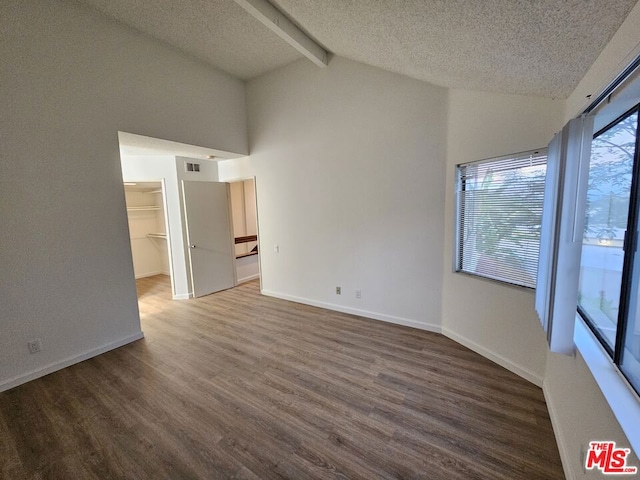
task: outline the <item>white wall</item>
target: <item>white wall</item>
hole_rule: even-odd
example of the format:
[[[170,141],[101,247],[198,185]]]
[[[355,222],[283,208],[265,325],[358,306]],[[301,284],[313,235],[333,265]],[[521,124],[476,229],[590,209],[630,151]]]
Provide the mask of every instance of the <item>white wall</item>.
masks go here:
[[[236,159],[221,160],[217,162],[218,168],[218,177],[220,182],[230,182],[241,181],[246,179],[253,178],[254,174],[251,166],[250,157],[246,156]]]
[[[444,195],[444,168],[446,140],[446,90],[336,56],[327,69],[319,69],[304,59],[248,82],[247,91],[251,145],[251,164],[256,175],[263,291],[268,294],[420,327],[439,329],[441,313],[442,239]],[[355,299],[355,289],[362,289],[362,299]],[[335,286],[342,286],[342,296],[335,295]],[[281,253],[273,253],[277,243]]]
[[[552,419],[567,479],[603,479],[602,473],[597,470],[584,472],[584,455],[590,441],[602,440],[615,441],[618,447],[630,448],[630,444],[594,379],[582,356],[577,352],[575,356],[571,357],[553,353],[548,353],[544,390],[550,415]],[[627,465],[640,467],[637,453],[632,452],[628,459]]]
[[[6,0],[0,2],[0,59],[0,96],[3,100],[3,112],[0,118],[0,247],[0,326],[0,389],[4,389],[141,336],[127,227],[117,134],[119,130],[201,146],[242,153],[248,152],[243,83],[74,3],[62,1]],[[26,343],[33,338],[41,338],[43,351],[29,356]]]
[[[446,206],[444,213],[443,325],[445,334],[541,386],[544,377],[546,353],[546,340],[534,309],[534,292],[525,288],[513,287],[480,278],[453,272],[455,199],[455,164],[520,152],[546,146],[555,132],[561,128],[564,102],[527,96],[493,94],[456,90],[449,92],[449,110],[447,140]]]
[[[236,268],[237,278],[238,284],[242,283],[259,278],[259,268],[258,255],[252,255],[248,256],[242,257],[236,259]]]
[[[197,181],[218,182],[219,180],[217,161],[213,160],[196,159],[187,157],[177,156],[175,158],[175,166],[179,183],[183,181]],[[198,163],[200,171],[189,171],[185,168],[187,163]]]

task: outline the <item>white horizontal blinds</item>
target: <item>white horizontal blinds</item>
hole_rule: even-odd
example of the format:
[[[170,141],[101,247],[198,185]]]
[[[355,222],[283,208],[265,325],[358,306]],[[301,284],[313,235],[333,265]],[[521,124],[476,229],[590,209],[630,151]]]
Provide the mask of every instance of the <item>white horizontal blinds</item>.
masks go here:
[[[458,221],[457,270],[531,288],[535,287],[538,264],[539,241],[546,168],[546,150],[539,150],[507,157],[460,165],[458,169]]]

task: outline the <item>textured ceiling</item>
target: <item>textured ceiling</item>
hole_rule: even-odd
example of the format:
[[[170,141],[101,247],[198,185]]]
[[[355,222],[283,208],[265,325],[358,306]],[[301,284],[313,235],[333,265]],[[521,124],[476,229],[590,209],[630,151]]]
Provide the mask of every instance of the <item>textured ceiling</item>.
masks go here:
[[[275,4],[335,54],[443,86],[467,89],[565,98],[570,94],[627,15],[637,0],[354,0],[273,0]]]
[[[216,67],[242,79],[249,79],[289,63],[303,56],[250,15],[232,0],[81,0],[82,3],[88,4],[111,17],[182,50]]]
[[[318,0],[271,0],[274,4],[313,38],[335,54],[442,86],[476,90],[567,98],[638,0]],[[242,79],[249,79],[302,57],[299,53],[230,0],[81,0],[111,16],[208,62]]]

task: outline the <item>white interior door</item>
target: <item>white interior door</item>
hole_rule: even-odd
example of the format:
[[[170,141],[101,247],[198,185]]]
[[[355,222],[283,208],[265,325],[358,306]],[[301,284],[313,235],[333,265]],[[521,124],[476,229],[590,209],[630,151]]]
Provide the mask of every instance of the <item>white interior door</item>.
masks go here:
[[[182,181],[183,195],[192,286],[194,296],[198,297],[233,287],[236,281],[234,243],[230,213],[229,188],[227,183],[191,181]]]

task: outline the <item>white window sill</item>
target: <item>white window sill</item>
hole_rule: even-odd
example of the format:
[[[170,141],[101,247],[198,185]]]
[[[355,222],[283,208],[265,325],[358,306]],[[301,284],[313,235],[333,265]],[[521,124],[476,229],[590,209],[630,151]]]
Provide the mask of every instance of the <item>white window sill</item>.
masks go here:
[[[593,376],[604,395],[609,405],[627,437],[634,451],[640,455],[640,402],[640,398],[631,387],[593,334],[580,317],[576,316],[574,335],[574,343],[587,364]],[[597,440],[608,440],[606,439],[593,439]]]

